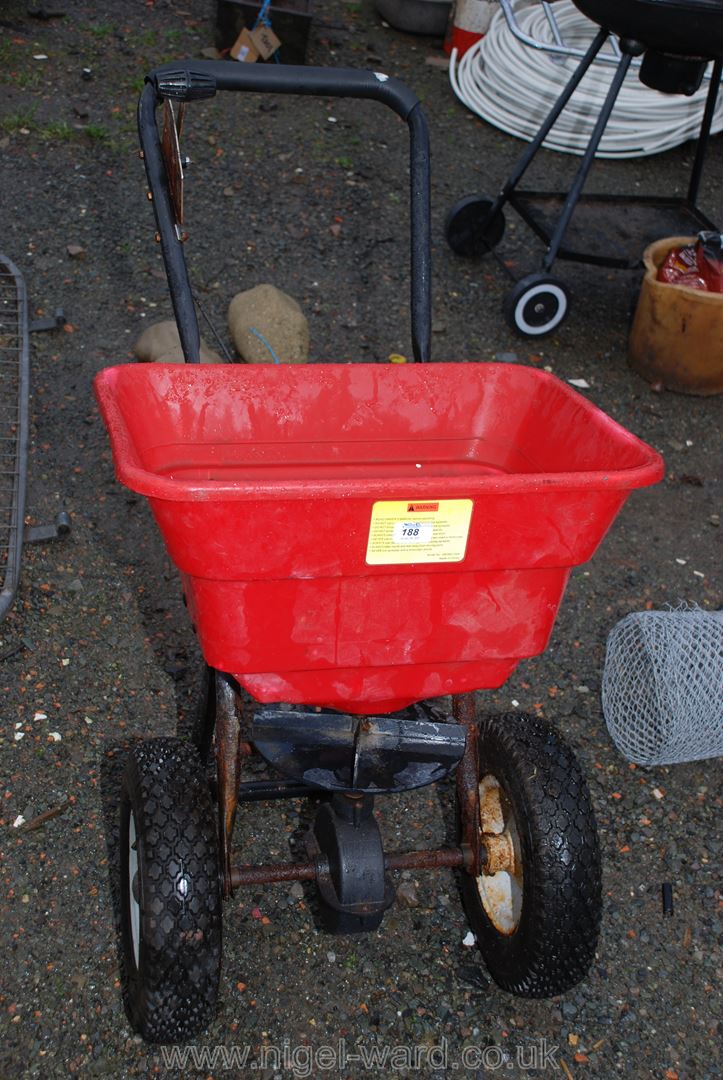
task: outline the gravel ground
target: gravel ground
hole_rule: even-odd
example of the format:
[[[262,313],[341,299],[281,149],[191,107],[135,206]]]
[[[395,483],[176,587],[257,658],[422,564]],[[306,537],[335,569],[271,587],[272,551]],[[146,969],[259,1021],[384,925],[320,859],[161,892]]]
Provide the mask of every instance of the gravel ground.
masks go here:
[[[403,896],[375,934],[333,938],[317,931],[310,888],[280,885],[237,894],[227,907],[219,1016],[197,1047],[248,1048],[246,1063],[194,1062],[175,1068],[131,1032],[121,1005],[115,917],[117,784],[124,748],[143,736],[183,729],[196,688],[199,660],[175,579],[143,500],[118,486],[90,384],[98,368],[131,359],[131,345],[148,321],[171,313],[135,142],[133,111],[144,72],[166,58],[198,54],[213,43],[212,6],[196,0],[90,4],[66,0],[64,18],[30,18],[25,3],[6,3],[0,12],[0,213],[3,251],[24,270],[34,311],[64,306],[70,326],[32,339],[32,438],[28,505],[32,522],[46,522],[65,506],[73,521],[72,534],[57,544],[25,548],[21,589],[0,631],[3,779],[1,916],[8,947],[1,987],[0,1077],[305,1075],[308,1056],[327,1046],[348,1051],[330,1075],[548,1075],[705,1080],[720,1076],[720,763],[710,761],[656,769],[634,768],[616,753],[603,723],[599,691],[606,634],[626,612],[684,602],[720,607],[720,400],[654,393],[626,365],[626,336],[640,274],[558,265],[577,302],[569,320],[535,352],[507,329],[500,314],[505,278],[496,263],[468,264],[451,255],[443,240],[444,212],[464,192],[494,190],[519,152],[519,143],[471,118],[452,96],[443,70],[425,61],[441,55],[438,42],[399,34],[381,24],[371,2],[318,4],[308,58],[314,63],[379,68],[406,80],[426,104],[433,143],[435,355],[438,360],[495,358],[550,367],[558,376],[587,380],[586,395],[665,454],[668,476],[659,486],[634,495],[590,565],[574,571],[550,646],[542,658],[523,663],[502,690],[479,695],[483,710],[519,708],[553,719],[578,754],[591,786],[604,857],[604,917],[598,954],[587,981],[559,999],[520,1001],[496,989],[464,939],[467,932],[452,874],[405,873]],[[296,297],[309,317],[315,359],[385,361],[392,352],[409,355],[404,130],[377,106],[318,100],[240,100],[230,94],[191,109],[186,140],[194,163],[188,183],[189,254],[196,291],[223,336],[227,303],[237,290],[269,280]],[[383,803],[382,828],[391,848],[443,843],[451,828],[450,787],[445,785]],[[304,805],[254,805],[241,812],[235,838],[242,860],[290,858],[307,818]],[[597,165],[590,186],[599,191],[684,193],[692,151],[690,145],[649,160]],[[713,139],[700,202],[707,214],[722,219],[723,139]],[[538,251],[527,230],[510,225],[502,248],[512,270],[535,269]],[[359,1053],[426,1047],[414,1068],[365,1067]],[[534,167],[540,184],[564,184],[572,161],[548,154]],[[673,883],[675,915],[663,918],[660,884]],[[14,828],[54,807],[62,811],[35,828]],[[261,1048],[286,1046],[279,1063]]]

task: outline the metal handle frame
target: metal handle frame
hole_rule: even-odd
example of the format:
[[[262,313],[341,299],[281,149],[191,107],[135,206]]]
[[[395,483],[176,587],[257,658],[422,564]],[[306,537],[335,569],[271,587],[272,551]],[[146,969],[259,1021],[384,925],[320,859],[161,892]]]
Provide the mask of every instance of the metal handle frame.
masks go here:
[[[418,99],[404,83],[392,77],[365,70],[187,60],[161,66],[148,74],[138,107],[138,129],[170,292],[184,356],[186,363],[200,363],[200,333],[181,239],[174,218],[155,113],[164,98],[189,101],[213,97],[219,89],[256,93],[346,97],[376,100],[393,109],[408,124],[410,144],[411,308],[412,342],[415,361],[430,360],[431,332],[431,269],[430,156],[427,122]]]

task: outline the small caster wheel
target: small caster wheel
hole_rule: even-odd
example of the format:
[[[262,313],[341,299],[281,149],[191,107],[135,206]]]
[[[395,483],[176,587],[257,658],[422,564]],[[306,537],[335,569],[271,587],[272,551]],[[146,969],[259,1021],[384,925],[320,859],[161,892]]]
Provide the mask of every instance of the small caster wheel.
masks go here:
[[[206,778],[195,748],[173,737],[147,740],[133,749],[124,774],[120,807],[121,934],[124,1003],[132,1026],[148,1043],[180,1043],[200,1033],[214,1018],[221,964],[221,898],[217,833]]]
[[[490,211],[494,204],[493,200],[485,196],[470,195],[462,198],[449,210],[445,222],[445,237],[450,247],[456,254],[467,257],[481,257],[493,249],[502,239],[505,229],[505,221],[503,213],[499,211],[490,219]]]
[[[476,878],[464,871],[461,875],[462,902],[486,966],[498,986],[520,997],[545,998],[565,992],[586,976],[595,954],[601,914],[601,865],[594,815],[585,779],[573,754],[551,727],[532,717],[513,714],[482,719],[479,726],[478,745],[480,811],[478,836],[482,851],[482,873]]]
[[[376,930],[382,922],[384,913],[394,900],[394,888],[386,873],[381,835],[374,815],[372,797],[352,798],[339,794],[319,807],[308,842],[310,855],[319,861],[320,872],[317,877],[320,928],[338,934],[367,933]]]
[[[565,319],[569,306],[569,293],[565,286],[557,279],[541,273],[535,273],[522,278],[506,296],[504,302],[504,315],[509,326],[525,337],[541,337],[554,331]]]

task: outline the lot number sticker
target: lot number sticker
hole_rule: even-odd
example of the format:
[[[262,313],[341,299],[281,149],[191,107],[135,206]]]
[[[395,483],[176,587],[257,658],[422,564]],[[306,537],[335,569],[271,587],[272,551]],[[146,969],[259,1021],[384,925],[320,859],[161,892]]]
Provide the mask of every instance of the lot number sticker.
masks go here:
[[[427,500],[383,501],[373,504],[366,557],[367,565],[386,565],[412,563],[459,562],[464,558],[469,530],[473,503],[471,499]]]

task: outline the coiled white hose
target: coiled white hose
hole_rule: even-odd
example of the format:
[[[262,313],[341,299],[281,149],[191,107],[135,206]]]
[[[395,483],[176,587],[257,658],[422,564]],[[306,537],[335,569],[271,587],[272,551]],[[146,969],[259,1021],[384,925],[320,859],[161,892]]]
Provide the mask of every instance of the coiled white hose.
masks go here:
[[[503,131],[531,141],[580,61],[531,48],[518,40],[509,29],[501,8],[494,16],[487,34],[458,60],[456,48],[452,53],[449,74],[453,92],[469,109]],[[660,153],[698,135],[709,83],[707,79],[693,97],[662,94],[639,83],[636,66],[630,67],[596,155],[605,158],[634,158]],[[544,146],[564,153],[583,154],[603,104],[615,70],[614,64],[594,62],[545,141]],[[558,0],[550,5],[565,45],[586,50],[599,28],[579,12],[569,0]],[[539,42],[553,43],[550,25],[541,4],[515,6],[516,21],[524,32]],[[712,126],[713,133],[723,130],[723,93],[719,95]]]

